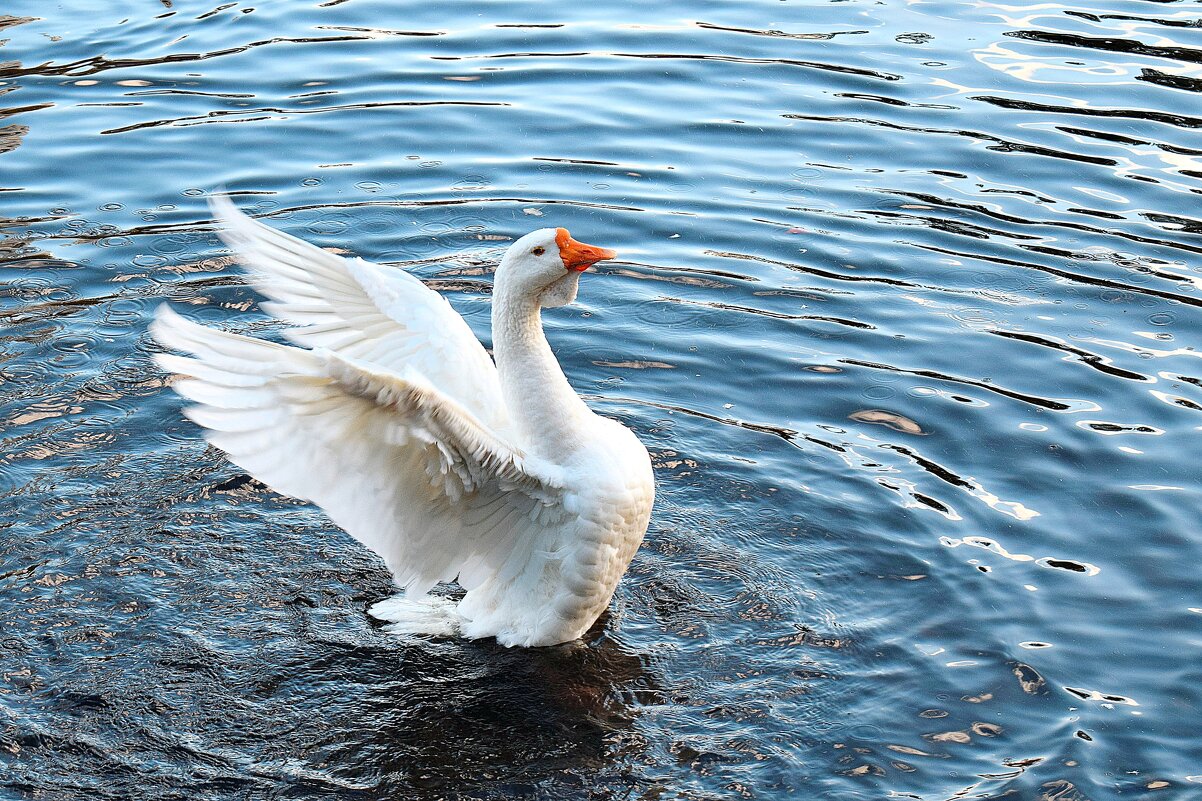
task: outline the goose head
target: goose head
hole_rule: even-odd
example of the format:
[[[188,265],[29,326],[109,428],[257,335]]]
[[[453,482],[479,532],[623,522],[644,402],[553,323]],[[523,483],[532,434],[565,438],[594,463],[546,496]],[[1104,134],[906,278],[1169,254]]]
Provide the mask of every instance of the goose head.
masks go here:
[[[527,234],[510,246],[497,270],[496,279],[498,291],[513,292],[520,297],[536,299],[539,305],[546,308],[562,306],[575,301],[581,273],[597,262],[614,258],[617,253],[608,249],[585,244],[574,240],[565,228],[544,228]]]

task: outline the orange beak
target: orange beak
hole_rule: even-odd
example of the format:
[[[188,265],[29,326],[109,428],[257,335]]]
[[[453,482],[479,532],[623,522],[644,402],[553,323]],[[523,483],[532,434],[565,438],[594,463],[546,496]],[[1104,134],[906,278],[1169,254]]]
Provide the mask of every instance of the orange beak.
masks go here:
[[[563,228],[558,228],[556,240],[565,269],[582,272],[597,262],[613,258],[617,255],[615,251],[608,249],[585,244],[572,239],[567,230]]]

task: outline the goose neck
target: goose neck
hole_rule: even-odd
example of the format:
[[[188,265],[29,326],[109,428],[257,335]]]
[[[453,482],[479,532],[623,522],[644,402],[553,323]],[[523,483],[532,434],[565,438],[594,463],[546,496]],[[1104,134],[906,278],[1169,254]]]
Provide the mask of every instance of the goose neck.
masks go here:
[[[526,449],[542,457],[558,461],[581,442],[581,426],[586,425],[590,412],[569,384],[544,335],[538,298],[501,290],[495,296],[492,316],[494,353],[504,397],[511,418]]]

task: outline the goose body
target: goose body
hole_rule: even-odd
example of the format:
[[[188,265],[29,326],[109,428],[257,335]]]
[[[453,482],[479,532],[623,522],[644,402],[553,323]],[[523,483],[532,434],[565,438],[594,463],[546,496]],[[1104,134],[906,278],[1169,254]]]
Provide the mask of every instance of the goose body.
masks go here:
[[[223,197],[212,202],[224,239],[247,269],[254,287],[269,299],[263,309],[289,324],[286,346],[198,325],[161,306],[151,330],[162,346],[191,353],[192,358],[160,353],[159,366],[183,377],[172,386],[195,404],[185,411],[233,462],[278,492],[317,503],[333,521],[382,558],[403,594],[371,608],[396,631],[494,637],[507,647],[564,643],[580,637],[606,608],[648,525],[655,490],[648,452],[628,428],[593,413],[571,389],[542,332],[540,310],[574,301],[581,272],[614,253],[577,242],[563,229],[540,229],[514,242],[498,267],[493,292],[493,361],[463,320],[443,298],[412,275],[357,259],[345,259],[250,219]],[[459,604],[427,593],[436,583],[457,581],[466,592]]]

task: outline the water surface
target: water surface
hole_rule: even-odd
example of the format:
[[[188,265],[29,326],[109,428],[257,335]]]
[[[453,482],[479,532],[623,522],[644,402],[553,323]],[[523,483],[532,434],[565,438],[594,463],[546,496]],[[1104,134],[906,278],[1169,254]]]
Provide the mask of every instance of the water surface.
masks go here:
[[[1195,3],[704,2],[610,3],[168,0],[49,4],[18,0],[0,18],[0,796],[16,799],[883,799],[1188,799],[1202,792],[1202,618],[1200,509],[1202,273],[1202,9]],[[220,186],[272,224],[315,242],[416,272],[448,297],[487,342],[491,273],[508,241],[538,226],[566,226],[580,239],[620,249],[623,258],[586,275],[578,305],[546,314],[548,334],[574,387],[598,410],[631,426],[652,451],[660,493],[652,526],[608,614],[581,645],[521,652],[486,642],[404,641],[382,634],[364,609],[391,591],[385,568],[310,506],[277,496],[208,450],[149,360],[148,315],[165,299],[206,323],[271,337],[273,329],[213,234],[204,194]]]

